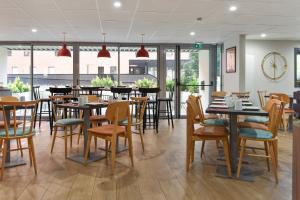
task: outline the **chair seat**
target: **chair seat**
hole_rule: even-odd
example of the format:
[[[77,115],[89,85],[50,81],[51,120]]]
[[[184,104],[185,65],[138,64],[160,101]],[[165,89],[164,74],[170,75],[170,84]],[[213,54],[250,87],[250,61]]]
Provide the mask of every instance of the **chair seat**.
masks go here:
[[[103,122],[104,121],[108,121],[106,117],[104,116],[106,115],[93,115],[95,116],[90,116],[90,119],[89,117],[90,121],[98,121]]]
[[[55,125],[64,125],[62,126],[71,125],[75,125],[83,123],[83,120],[82,119],[74,118],[67,118],[63,119],[60,119],[55,122]]]
[[[248,116],[250,117],[246,117],[244,121],[247,122],[264,123],[265,124],[269,122],[269,118],[268,117],[260,116]]]
[[[273,136],[272,132],[264,130],[248,128],[241,128],[240,131],[240,137],[243,137],[257,139],[271,139]]]
[[[138,124],[141,124],[142,121],[136,120],[138,119],[133,117],[131,120],[133,120],[131,122],[131,126],[134,126]],[[128,120],[127,119],[120,122],[119,123],[120,126],[127,126],[128,124]]]
[[[241,122],[237,125],[241,128],[250,128],[264,130],[269,130],[269,128],[266,124],[251,122]]]
[[[0,128],[4,128],[5,124],[4,125],[4,121],[0,121]],[[14,122],[12,119],[10,122],[10,126],[13,127],[14,126]],[[16,123],[18,125],[22,124],[22,121],[17,120]]]
[[[16,131],[16,136],[20,137],[21,136],[25,136],[25,137],[29,135],[33,135],[35,134],[35,130],[36,129],[32,128],[32,132],[30,132],[30,128],[29,127],[25,127],[24,135],[23,132],[23,128],[17,128]],[[14,128],[9,128],[8,131],[9,136],[11,137],[15,136],[14,133]],[[5,129],[1,129],[0,132],[0,137],[6,137],[6,133]]]
[[[88,129],[88,132],[90,132],[97,135],[97,134],[100,135],[105,135],[109,136],[113,134],[114,132],[115,127],[116,129],[116,134],[122,134],[126,132],[126,130],[124,126],[117,126],[113,124],[107,124],[109,125],[104,125],[97,127]]]
[[[206,137],[209,138],[220,137],[224,137],[228,135],[228,132],[226,128],[222,126],[204,126],[199,128],[194,131],[194,136]]]
[[[203,123],[204,125],[213,126],[211,125],[218,126],[226,126],[227,124],[227,120],[223,119],[206,119],[208,120],[204,120]]]

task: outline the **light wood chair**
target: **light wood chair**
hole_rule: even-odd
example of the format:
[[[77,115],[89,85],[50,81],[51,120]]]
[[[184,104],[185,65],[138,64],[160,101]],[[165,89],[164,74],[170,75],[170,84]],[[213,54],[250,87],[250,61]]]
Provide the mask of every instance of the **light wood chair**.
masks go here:
[[[257,92],[261,108],[264,108],[266,103],[266,101],[267,91],[262,91],[258,90]]]
[[[285,131],[287,130],[288,125],[288,121],[290,114],[293,118],[294,112],[295,111],[291,108],[289,108],[290,101],[290,97],[286,94],[282,93],[269,93],[270,97],[279,99],[281,101],[284,103],[284,106],[282,118],[282,124]]]
[[[278,126],[279,126],[283,110],[284,105],[281,101],[274,99],[270,100],[273,101],[272,107],[270,113],[270,121],[268,125],[268,130],[264,130],[251,128],[241,128],[239,133],[239,137],[241,141],[241,145],[240,156],[238,165],[237,176],[238,178],[240,175],[240,173],[246,145],[246,141],[250,140],[251,141],[263,142],[265,147],[265,155],[251,154],[247,154],[250,156],[261,157],[265,157],[267,160],[268,170],[270,170],[269,165],[269,160],[271,160],[272,164],[273,171],[275,178],[277,184],[278,182],[277,168],[278,164],[278,152],[277,145],[278,141],[277,134]]]
[[[186,132],[187,134],[186,165],[186,170],[189,171],[190,165],[194,160],[195,141],[212,140],[218,141],[222,141],[224,145],[224,152],[227,168],[227,172],[230,177],[232,175],[231,171],[231,167],[229,153],[228,136],[228,132],[225,126],[205,126],[195,129],[194,126],[195,118],[197,115],[196,111],[197,109],[197,103],[191,99],[187,99],[187,128]]]
[[[232,92],[231,95],[233,96],[237,96],[239,98],[243,98],[248,99],[250,96],[250,92]]]
[[[36,164],[35,151],[33,141],[33,136],[35,133],[33,126],[37,107],[38,101],[25,101],[21,102],[7,101],[0,101],[0,112],[3,116],[4,120],[4,129],[0,130],[0,137],[2,144],[3,142],[2,154],[1,177],[1,181],[3,178],[7,151],[17,151],[27,149],[29,150],[30,165],[31,167],[33,162],[35,174],[37,174],[37,168]],[[12,140],[20,141],[22,139],[27,139],[28,147],[23,147],[18,145],[16,149],[7,149],[8,142]],[[10,109],[9,113],[12,118],[9,123],[8,121],[6,111],[8,109]],[[17,116],[17,111],[21,110],[22,108],[21,116]],[[28,124],[27,118],[27,114],[30,114],[30,121]],[[13,121],[13,127],[8,125]],[[18,117],[22,120],[17,120]],[[16,123],[19,121],[20,123]]]
[[[72,147],[73,130],[73,126],[80,126],[79,130],[82,130],[83,122],[82,118],[78,118],[70,117],[70,114],[64,112],[64,110],[59,110],[57,107],[58,103],[62,103],[66,102],[67,99],[71,99],[69,95],[62,95],[60,96],[50,96],[51,101],[52,109],[54,124],[53,123],[54,130],[53,139],[52,137],[51,154],[52,154],[56,138],[56,137],[65,139],[64,140],[65,148],[65,158],[67,158],[67,141],[68,135],[70,138],[70,147]],[[58,128],[63,128],[64,132],[64,136],[60,136],[56,133],[58,132]],[[70,134],[68,134],[68,127],[70,130]]]
[[[143,152],[144,150],[144,145],[142,128],[143,124],[144,115],[147,103],[148,97],[131,97],[131,125],[133,128],[134,126],[137,131],[130,131],[133,133],[139,134],[142,146]],[[123,126],[127,126],[128,122],[127,120],[120,122],[119,125]],[[134,113],[134,108],[136,108],[136,110]],[[132,116],[135,114],[135,117]]]
[[[211,96],[213,99],[218,98],[224,98],[226,96],[227,92],[223,91],[213,91]]]
[[[86,150],[85,154],[85,158],[87,161],[89,155],[91,139],[94,137],[100,138],[105,140],[106,155],[107,157],[108,146],[108,142],[112,143],[111,144],[111,158],[112,166],[111,164],[112,174],[114,174],[115,166],[116,147],[117,137],[123,137],[128,140],[129,147],[128,148],[132,166],[134,165],[133,162],[132,138],[131,127],[131,118],[130,114],[129,101],[120,101],[109,104],[106,111],[105,116],[112,124],[106,124],[101,126],[88,129],[88,141]],[[124,121],[127,120],[128,122],[126,127],[117,125],[120,121]]]
[[[0,101],[9,102],[17,102],[20,100],[16,97],[12,96],[2,96],[1,98],[0,96]],[[20,149],[21,157],[23,157],[23,153],[21,139],[19,138],[16,140],[18,148]],[[0,121],[0,129],[4,129],[5,128],[5,124],[4,121]],[[14,126],[14,122],[12,119],[10,122],[10,127],[13,127]],[[17,120],[16,122],[17,126],[23,123],[22,122],[22,121]],[[0,150],[2,147],[3,142],[1,139],[0,142]]]

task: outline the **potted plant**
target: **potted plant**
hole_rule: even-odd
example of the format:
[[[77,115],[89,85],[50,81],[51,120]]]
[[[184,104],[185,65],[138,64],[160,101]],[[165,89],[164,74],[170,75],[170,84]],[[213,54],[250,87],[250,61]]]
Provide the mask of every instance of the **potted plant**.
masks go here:
[[[95,78],[91,80],[91,85],[94,87],[102,87],[109,88],[113,86],[114,84],[115,86],[115,84],[110,77],[106,77],[100,78],[97,76]]]
[[[12,94],[18,97],[21,101],[28,100],[30,99],[30,95],[29,90],[30,92],[30,87],[28,83],[25,84],[20,78],[21,77],[17,76],[14,81],[14,82],[8,84],[8,88],[11,90]]]
[[[157,83],[155,81],[145,78],[143,79],[142,79],[135,81],[135,86],[139,88],[153,88],[157,87]]]

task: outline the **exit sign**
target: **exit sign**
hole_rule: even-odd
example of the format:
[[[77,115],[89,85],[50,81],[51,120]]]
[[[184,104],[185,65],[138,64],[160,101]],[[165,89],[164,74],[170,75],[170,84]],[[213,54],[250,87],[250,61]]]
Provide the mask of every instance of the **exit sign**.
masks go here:
[[[199,49],[201,49],[203,47],[203,43],[201,42],[195,42],[194,44],[194,48]]]

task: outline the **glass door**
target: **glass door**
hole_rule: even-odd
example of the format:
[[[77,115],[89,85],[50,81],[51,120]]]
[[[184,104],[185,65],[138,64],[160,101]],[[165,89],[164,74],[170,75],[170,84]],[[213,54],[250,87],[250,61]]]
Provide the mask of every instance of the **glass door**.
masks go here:
[[[180,48],[180,62],[179,69],[180,67],[179,84],[179,111],[180,116],[186,116],[186,101],[189,95],[201,95],[202,104],[204,109],[206,109],[209,103],[211,80],[210,79],[210,68],[211,70],[210,63],[210,49],[200,49],[184,48]]]

